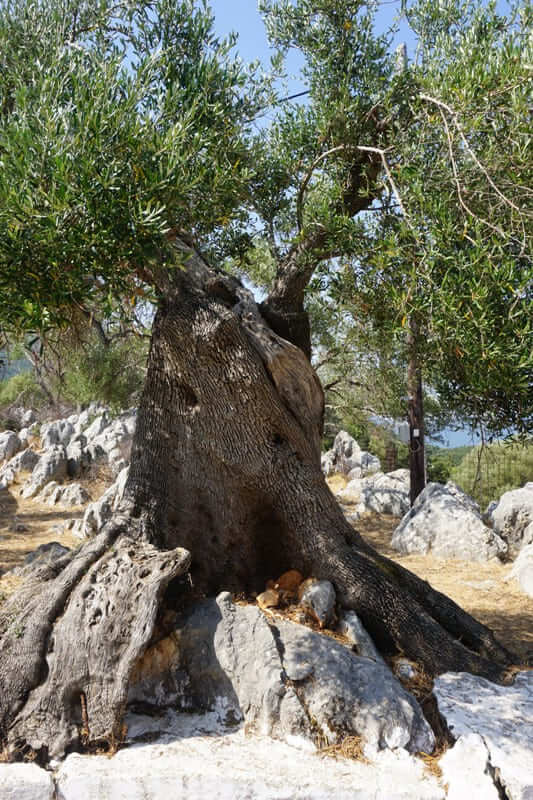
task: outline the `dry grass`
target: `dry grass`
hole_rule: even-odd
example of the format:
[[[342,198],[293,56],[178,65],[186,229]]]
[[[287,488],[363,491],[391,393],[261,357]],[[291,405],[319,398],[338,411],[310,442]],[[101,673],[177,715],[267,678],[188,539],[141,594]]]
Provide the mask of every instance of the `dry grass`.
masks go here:
[[[327,481],[329,487],[334,494],[340,491],[345,488],[349,481],[346,476],[338,473],[336,473],[328,478]]]
[[[401,556],[390,547],[393,532],[398,523],[398,519],[387,515],[366,514],[354,523],[355,527],[369,543],[381,553],[395,561],[430,583],[432,587],[449,596],[470,614],[493,630],[497,638],[512,652],[516,654],[523,665],[533,658],[533,600],[522,591],[515,580],[506,581],[512,566],[495,561],[480,563],[449,559],[437,559],[430,554]]]
[[[0,602],[14,592],[20,584],[22,579],[15,575],[1,574],[23,564],[26,555],[41,545],[53,541],[57,541],[66,547],[77,548],[81,541],[69,531],[60,532],[53,529],[53,525],[60,525],[68,520],[82,518],[84,510],[82,506],[65,509],[38,502],[32,499],[24,499],[20,497],[20,491],[29,474],[21,473],[8,490],[0,490]],[[92,499],[98,498],[114,480],[113,475],[106,467],[88,475],[78,481],[89,493]],[[22,526],[27,530],[15,530],[16,523]]]
[[[354,735],[350,735],[344,737],[340,742],[320,748],[317,755],[338,759],[349,759],[358,761],[367,764],[371,763],[364,753],[364,739],[360,736]]]

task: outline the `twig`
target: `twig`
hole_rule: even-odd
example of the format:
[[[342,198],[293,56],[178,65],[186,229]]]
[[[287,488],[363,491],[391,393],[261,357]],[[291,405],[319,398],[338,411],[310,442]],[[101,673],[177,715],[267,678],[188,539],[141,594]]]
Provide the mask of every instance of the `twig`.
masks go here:
[[[375,147],[365,146],[357,146],[357,149],[364,152],[374,153],[379,155],[391,186],[393,192],[395,196],[403,216],[406,222],[413,233],[417,242],[419,239],[418,234],[411,222],[408,215],[397,186],[394,180],[386,155],[392,148],[388,148],[384,149]]]
[[[479,160],[469,143],[458,121],[456,112],[444,102],[425,94],[420,94],[420,98],[436,105],[441,111],[441,115],[444,117],[442,110],[446,110],[450,115],[455,126],[467,151],[475,163],[485,176],[490,185],[502,200],[513,209],[520,214],[524,214],[532,216],[519,207],[508,198],[499,188],[493,180],[485,167]]]
[[[453,151],[453,142],[447,120],[443,110],[439,108],[439,112],[443,122],[447,139],[449,155],[457,191],[458,197],[460,204],[467,213],[475,219],[477,219],[500,235],[505,238],[504,232],[499,228],[495,226],[487,220],[474,213],[466,203],[463,197],[462,191],[459,179],[458,170]],[[465,232],[464,235],[474,246],[475,242]]]
[[[311,165],[302,183],[298,193],[296,209],[298,228],[299,232],[301,232],[303,225],[303,215],[302,210],[304,197],[307,187],[315,169],[324,159],[336,152],[346,149],[345,145],[339,145],[319,155]]]

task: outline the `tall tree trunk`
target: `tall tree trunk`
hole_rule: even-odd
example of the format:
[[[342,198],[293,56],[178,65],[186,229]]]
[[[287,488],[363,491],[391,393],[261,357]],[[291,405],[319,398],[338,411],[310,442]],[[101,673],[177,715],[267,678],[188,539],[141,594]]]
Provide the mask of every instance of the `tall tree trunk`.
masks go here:
[[[419,329],[416,321],[412,318],[410,322],[410,327],[408,337],[408,371],[407,380],[408,402],[408,414],[410,441],[409,446],[410,486],[410,502],[412,506],[418,496],[426,486],[425,464],[424,421],[422,384],[422,377],[418,354],[418,343]]]
[[[30,748],[44,758],[119,734],[131,669],[151,639],[159,615],[170,606],[225,589],[241,592],[262,589],[266,580],[290,568],[334,582],[342,606],[356,610],[382,650],[400,649],[433,673],[465,669],[498,679],[512,659],[490,632],[422,580],[373,551],[347,523],[320,470],[320,443],[323,409],[323,392],[308,360],[298,348],[275,333],[258,310],[249,292],[233,279],[212,270],[194,253],[188,253],[187,271],[180,270],[161,303],[154,324],[147,380],[140,406],[128,483],[119,512],[97,537],[52,567],[44,568],[3,607],[0,614],[0,733],[9,750],[18,756]]]

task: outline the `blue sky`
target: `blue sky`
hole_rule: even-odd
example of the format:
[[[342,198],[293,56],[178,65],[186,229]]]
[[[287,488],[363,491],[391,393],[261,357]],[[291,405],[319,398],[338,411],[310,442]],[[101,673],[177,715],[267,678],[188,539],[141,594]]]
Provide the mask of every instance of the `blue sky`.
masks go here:
[[[265,65],[269,64],[270,54],[265,30],[261,16],[258,11],[256,0],[209,0],[214,13],[216,30],[221,36],[233,31],[240,35],[236,49],[244,61],[251,61],[260,59]],[[378,11],[376,28],[380,32],[384,32],[389,29],[400,8],[400,0],[383,0]],[[411,56],[414,50],[415,42],[413,35],[405,23],[401,27],[400,34],[395,38],[395,43],[406,42]],[[306,88],[299,78],[294,77],[289,81],[288,92],[293,93]],[[289,58],[288,69],[294,76],[298,72],[299,64],[298,58],[293,56]]]

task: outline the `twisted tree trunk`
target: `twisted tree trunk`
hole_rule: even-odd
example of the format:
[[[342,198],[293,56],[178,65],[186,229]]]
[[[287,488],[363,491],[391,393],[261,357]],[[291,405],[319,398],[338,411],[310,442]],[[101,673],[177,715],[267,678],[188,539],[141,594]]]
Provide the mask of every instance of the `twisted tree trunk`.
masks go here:
[[[487,630],[448,599],[409,572],[374,552],[346,521],[321,472],[319,456],[324,394],[304,352],[275,332],[257,308],[250,293],[235,280],[211,269],[194,253],[187,252],[187,267],[169,284],[154,323],[147,380],[139,411],[128,483],[119,513],[94,539],[50,568],[44,568],[1,609],[0,620],[0,731],[3,742],[16,758],[30,748],[44,760],[91,742],[119,738],[131,669],[150,641],[159,614],[172,603],[226,589],[244,593],[264,588],[265,581],[290,568],[334,582],[342,606],[356,610],[382,650],[400,649],[433,673],[464,669],[498,679],[512,659]],[[172,580],[188,572],[190,580]]]

